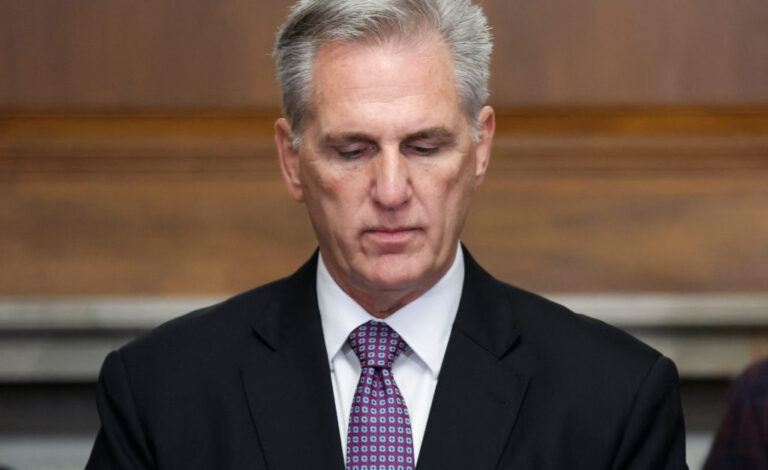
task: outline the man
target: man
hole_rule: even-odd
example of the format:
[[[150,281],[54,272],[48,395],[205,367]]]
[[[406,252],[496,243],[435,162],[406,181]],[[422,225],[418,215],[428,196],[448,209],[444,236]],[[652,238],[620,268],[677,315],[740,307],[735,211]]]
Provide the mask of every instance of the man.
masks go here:
[[[472,194],[485,176],[495,127],[493,110],[486,105],[490,36],[482,11],[467,0],[306,0],[298,3],[280,32],[275,52],[286,117],[275,124],[275,135],[282,171],[291,196],[306,204],[320,250],[292,276],[170,322],[107,357],[100,377],[99,408],[103,424],[87,468],[92,469],[495,469],[685,469],[683,426],[674,365],[660,354],[615,329],[496,280],[480,268],[458,241]]]

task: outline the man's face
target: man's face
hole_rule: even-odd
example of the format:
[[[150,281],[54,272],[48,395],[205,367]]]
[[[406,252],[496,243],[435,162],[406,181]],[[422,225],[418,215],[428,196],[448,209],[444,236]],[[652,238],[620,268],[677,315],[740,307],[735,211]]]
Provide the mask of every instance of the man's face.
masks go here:
[[[307,118],[298,153],[290,148],[290,130],[285,120],[277,121],[276,134],[284,175],[293,197],[305,202],[325,263],[334,278],[352,298],[406,295],[418,296],[439,280],[453,262],[458,238],[467,214],[471,195],[481,181],[487,166],[494,127],[493,112],[488,106],[481,111],[482,135],[479,142],[473,142],[471,124],[463,111],[457,94],[451,57],[447,46],[437,37],[420,40],[371,45],[332,43],[319,48],[315,61],[311,92],[311,113]]]

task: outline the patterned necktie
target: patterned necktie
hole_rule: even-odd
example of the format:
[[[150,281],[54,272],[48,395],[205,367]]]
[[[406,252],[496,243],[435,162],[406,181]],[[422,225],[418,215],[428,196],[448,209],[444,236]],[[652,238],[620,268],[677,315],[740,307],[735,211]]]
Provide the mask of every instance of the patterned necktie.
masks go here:
[[[347,443],[347,470],[413,470],[415,466],[410,421],[405,403],[392,375],[391,366],[395,359],[405,348],[406,344],[398,334],[383,322],[370,321],[351,332],[348,342],[361,362],[361,374],[353,400],[349,423]]]

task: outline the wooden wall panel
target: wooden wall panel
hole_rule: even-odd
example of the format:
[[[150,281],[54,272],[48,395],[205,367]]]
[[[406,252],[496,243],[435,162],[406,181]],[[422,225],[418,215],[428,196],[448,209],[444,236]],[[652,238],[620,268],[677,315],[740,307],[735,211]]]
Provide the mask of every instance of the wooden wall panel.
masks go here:
[[[0,294],[15,295],[222,293],[239,291],[290,274],[314,249],[313,237],[301,207],[289,199],[277,174],[213,177],[199,173],[195,175],[104,176],[72,175],[66,178],[40,178],[3,184],[0,220],[2,227],[3,274],[0,283]]]
[[[467,225],[464,238],[487,269],[504,279],[539,291],[599,292],[604,291],[639,292],[761,291],[768,287],[768,167],[760,170],[700,170],[689,168],[673,172],[628,168],[615,171],[580,171],[547,173],[540,171],[496,171],[479,194]]]
[[[313,237],[302,206],[291,201],[282,182],[270,136],[272,115],[60,117],[8,116],[0,121],[0,295],[107,294],[218,294],[238,291],[291,272],[314,249]],[[768,111],[759,109],[721,111],[689,110],[531,112],[502,115],[489,176],[476,196],[464,238],[480,261],[501,278],[538,291],[680,291],[768,291]]]
[[[493,101],[500,106],[514,105],[679,104],[744,104],[768,101],[768,3],[762,0],[580,0],[543,0],[532,2],[511,2],[500,0],[484,2],[491,22],[495,25],[496,51],[493,59],[492,78]]]
[[[0,7],[0,107],[19,109],[94,109],[109,108],[236,109],[266,106],[275,108],[278,102],[270,51],[276,27],[287,13],[288,1],[238,0],[212,1],[200,0],[80,0],[74,3],[51,0],[3,0]]]
[[[214,2],[203,0],[81,0],[73,3],[56,0],[3,0],[0,9],[0,109],[186,109],[225,110],[277,108],[278,98],[270,55],[275,31],[293,1],[227,0]],[[543,0],[532,2],[483,1],[496,38],[491,81],[492,101],[496,106],[629,105],[695,105],[768,103],[768,2],[761,0]]]

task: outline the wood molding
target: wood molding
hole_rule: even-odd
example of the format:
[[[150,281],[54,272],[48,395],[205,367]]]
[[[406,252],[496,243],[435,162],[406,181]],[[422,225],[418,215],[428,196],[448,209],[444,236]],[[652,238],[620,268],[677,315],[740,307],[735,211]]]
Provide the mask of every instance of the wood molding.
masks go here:
[[[534,107],[496,108],[497,127],[500,134],[516,133],[533,134],[553,132],[569,134],[604,133],[627,135],[706,133],[727,134],[768,134],[768,105],[753,105],[680,107],[666,106],[620,107]],[[154,109],[145,111],[117,109],[92,112],[0,109],[0,134],[5,138],[22,138],[40,134],[54,136],[70,135],[74,131],[88,130],[87,135],[112,133],[118,130],[126,136],[156,134],[159,129],[164,134],[187,134],[191,131],[207,134],[254,135],[271,138],[274,120],[281,115],[280,109],[269,109],[234,111],[187,111]]]
[[[88,173],[205,173],[234,174],[273,169],[275,158],[272,131],[278,110],[248,113],[56,114],[0,113],[0,177],[18,177],[25,174]],[[564,170],[570,167],[607,170],[627,167],[764,169],[768,164],[768,108],[619,108],[505,109],[498,112],[493,165],[520,170],[535,168]]]
[[[768,106],[667,107],[648,107],[605,107],[505,108],[498,110],[497,125],[499,134],[504,135],[514,134],[533,135],[545,134],[574,135],[608,134],[619,136],[682,135],[763,135],[768,134]]]

